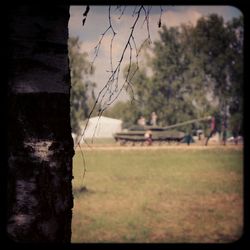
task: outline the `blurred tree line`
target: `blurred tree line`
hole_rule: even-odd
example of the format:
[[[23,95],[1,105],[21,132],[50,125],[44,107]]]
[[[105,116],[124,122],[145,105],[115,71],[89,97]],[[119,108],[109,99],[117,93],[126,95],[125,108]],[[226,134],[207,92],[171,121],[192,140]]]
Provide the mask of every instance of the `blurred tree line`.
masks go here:
[[[88,117],[91,107],[96,99],[94,91],[96,84],[89,80],[89,76],[91,76],[94,72],[94,68],[90,64],[87,57],[87,52],[80,52],[80,43],[79,38],[75,37],[68,38],[68,46],[69,62],[71,77],[71,94],[70,98],[71,120],[71,124],[72,132],[77,135],[80,135],[82,131],[81,130],[80,123]]]
[[[226,121],[229,130],[237,127],[242,130],[243,98],[242,88],[243,82],[243,17],[235,18],[228,22],[224,22],[223,18],[214,13],[206,17],[201,17],[194,26],[190,24],[184,24],[178,27],[169,27],[163,26],[160,32],[160,41],[155,41],[151,53],[154,56],[147,57],[147,66],[140,67],[139,71],[136,72],[132,80],[133,92],[128,93],[136,100],[132,102],[119,102],[108,110],[104,114],[112,117],[122,119],[126,128],[135,124],[139,116],[143,115],[148,118],[154,110],[158,116],[159,125],[169,125],[184,121],[209,115],[215,115],[218,127],[222,121]],[[148,75],[149,68],[152,73]],[[136,64],[132,66],[136,69]]]
[[[221,17],[216,14],[212,14],[206,17],[202,17],[197,21],[196,25],[186,24],[176,27],[169,27],[163,26],[159,33],[160,39],[154,42],[153,46],[145,49],[147,56],[143,64],[135,74],[131,81],[133,91],[128,91],[132,101],[118,102],[105,111],[103,115],[123,120],[124,127],[128,127],[137,123],[138,118],[142,115],[149,119],[152,112],[156,112],[158,117],[158,125],[170,125],[188,120],[212,115],[216,117],[217,127],[223,121],[227,121],[228,129],[232,130],[236,128],[242,131],[243,99],[243,17],[235,18],[227,22]],[[69,56],[71,71],[71,120],[72,132],[79,135],[80,131],[79,122],[87,118],[90,110],[95,100],[94,89],[96,85],[87,78],[95,72],[91,68],[86,53],[80,53],[80,44],[78,38],[69,38]],[[208,125],[203,125],[196,123],[193,127],[205,129]],[[130,73],[133,75],[137,65],[132,63]],[[124,70],[124,75],[128,69],[128,65]]]

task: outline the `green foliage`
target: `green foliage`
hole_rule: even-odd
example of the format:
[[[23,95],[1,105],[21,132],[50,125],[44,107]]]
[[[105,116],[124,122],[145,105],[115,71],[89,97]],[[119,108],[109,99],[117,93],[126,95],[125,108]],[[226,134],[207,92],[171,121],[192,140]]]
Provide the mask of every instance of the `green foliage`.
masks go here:
[[[242,15],[239,19],[234,18],[231,22],[228,23],[228,27],[230,35],[230,49],[228,57],[229,57],[231,64],[229,64],[229,71],[228,69],[231,84],[230,93],[230,113],[239,117],[243,110],[243,101],[242,97],[243,93],[243,18]],[[237,122],[242,121],[241,117]]]
[[[228,23],[224,23],[223,18],[214,14],[204,18],[199,19],[196,26],[193,31],[193,38],[192,45],[195,57],[199,59],[199,64],[202,68],[206,76],[206,84],[210,84],[214,95],[217,97],[219,110],[225,115],[227,107],[229,110],[231,115],[242,112],[242,102],[243,66],[243,20],[242,16],[234,19]]]
[[[71,95],[70,99],[71,107],[71,122],[72,132],[78,135],[81,133],[80,128],[80,122],[88,117],[89,109],[89,105],[92,100],[95,99],[94,93],[95,83],[88,80],[88,76],[90,76],[94,72],[87,58],[87,53],[80,52],[80,43],[78,38],[69,38],[68,42],[69,58],[70,67],[71,73]]]
[[[222,17],[215,14],[208,15],[210,16],[200,18],[195,26],[189,25],[183,25],[169,28],[164,25],[159,34],[161,39],[155,42],[152,50],[153,58],[147,58],[148,62],[135,73],[136,65],[132,63],[130,74],[134,76],[131,82],[132,90],[130,89],[131,98],[135,100],[133,108],[127,104],[123,104],[123,111],[119,113],[119,118],[128,121],[135,121],[141,114],[148,118],[152,112],[156,112],[158,116],[158,120],[160,124],[165,125],[173,124],[187,120],[212,115],[218,116],[219,124],[222,117],[229,116],[233,123],[237,123],[241,124],[243,100],[242,94],[243,76],[243,18],[239,17],[225,23]],[[147,76],[148,66],[152,72],[152,76]],[[125,76],[128,69],[128,65],[123,72]],[[192,126],[200,127],[199,123]],[[205,123],[204,128],[210,126]],[[112,108],[115,113],[116,108]]]
[[[177,28],[168,28],[163,25],[163,29],[160,33],[160,41],[155,42],[154,51],[154,57],[152,61],[153,72],[152,87],[153,87],[151,96],[157,98],[157,105],[155,107],[153,97],[150,101],[150,106],[153,106],[159,117],[159,120],[166,124],[173,124],[194,118],[194,115],[192,101],[190,94],[191,90],[189,81],[187,81],[187,74],[188,66],[190,63],[186,54],[182,36],[181,30]]]

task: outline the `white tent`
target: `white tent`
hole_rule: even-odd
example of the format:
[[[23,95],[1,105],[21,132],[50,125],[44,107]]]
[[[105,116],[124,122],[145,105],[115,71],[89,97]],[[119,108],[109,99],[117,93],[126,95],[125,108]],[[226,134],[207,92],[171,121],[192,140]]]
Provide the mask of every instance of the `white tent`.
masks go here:
[[[114,133],[121,132],[122,128],[122,120],[115,119],[107,117],[101,116],[100,118],[98,117],[94,117],[89,119],[88,125],[86,130],[84,134],[84,138],[92,138],[94,135],[94,138],[112,138]],[[82,129],[83,131],[85,127],[85,125],[87,121],[84,121],[81,127]]]

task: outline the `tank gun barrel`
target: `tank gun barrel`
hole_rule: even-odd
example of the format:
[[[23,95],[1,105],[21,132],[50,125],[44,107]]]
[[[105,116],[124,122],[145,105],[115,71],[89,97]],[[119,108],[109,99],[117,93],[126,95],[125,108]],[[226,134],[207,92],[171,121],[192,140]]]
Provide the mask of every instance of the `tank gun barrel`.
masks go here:
[[[175,125],[166,126],[164,127],[165,131],[167,129],[169,129],[182,126],[184,125],[191,124],[195,122],[209,120],[212,118],[211,116],[207,116],[207,117],[195,119],[187,121],[181,123],[173,124]]]

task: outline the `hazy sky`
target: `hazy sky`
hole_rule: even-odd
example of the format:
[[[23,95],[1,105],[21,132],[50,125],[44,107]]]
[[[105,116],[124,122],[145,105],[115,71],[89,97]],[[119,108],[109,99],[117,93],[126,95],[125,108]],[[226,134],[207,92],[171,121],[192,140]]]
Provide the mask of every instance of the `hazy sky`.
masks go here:
[[[84,26],[82,26],[83,13],[84,13],[86,6],[71,6],[70,11],[69,32],[69,36],[79,37],[82,44],[80,50],[89,53],[89,61],[92,61],[94,57],[94,48],[97,44],[102,34],[109,26],[108,12],[109,6],[91,6]],[[216,13],[222,16],[226,22],[227,21],[234,17],[238,17],[242,13],[237,8],[229,6],[162,6],[164,12],[162,13],[161,22],[167,26],[177,26],[183,23],[190,23],[195,24],[198,19],[211,13]],[[115,6],[111,6],[111,19],[114,30],[117,32],[113,45],[113,64],[116,65],[121,56],[122,51],[127,41],[131,26],[137,16],[132,16],[135,6],[126,6],[123,16],[119,19],[121,13]],[[112,37],[112,33],[110,30],[103,39],[98,56],[95,61],[94,65],[95,69],[95,73],[91,80],[97,83],[97,93],[104,85],[107,81],[110,75],[107,71],[110,71],[110,42]],[[160,6],[153,6],[150,11],[149,24],[150,35],[152,41],[159,39],[158,32],[160,29],[158,27],[158,22],[160,15]],[[147,28],[146,23],[143,23],[145,17],[143,13],[140,18],[136,29],[135,36],[137,47],[147,38]],[[128,51],[125,56],[121,71],[128,62],[129,51]],[[121,94],[119,100],[125,100],[127,96],[124,90]],[[124,81],[121,73],[120,84]],[[122,11],[125,6],[121,6]]]

